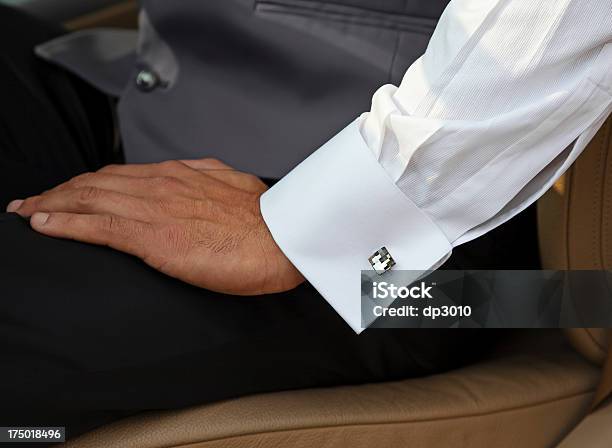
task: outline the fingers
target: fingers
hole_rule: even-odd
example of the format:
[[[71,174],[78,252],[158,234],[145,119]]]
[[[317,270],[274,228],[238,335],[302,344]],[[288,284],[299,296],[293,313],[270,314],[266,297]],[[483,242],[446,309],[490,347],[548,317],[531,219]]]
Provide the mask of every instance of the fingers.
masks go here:
[[[93,188],[101,189],[145,199],[170,199],[185,198],[200,199],[206,196],[215,196],[220,185],[225,185],[213,177],[205,176],[198,171],[191,170],[191,176],[187,178],[180,178],[168,176],[148,177],[140,177],[112,174],[100,172],[82,174],[46,192],[41,196],[45,196],[60,192],[65,192],[76,189]]]
[[[72,189],[91,187],[128,194],[135,196],[143,196],[150,192],[151,187],[146,178],[112,174],[97,172],[99,173],[86,173],[75,177],[69,181],[64,183],[45,192],[42,194],[47,194],[59,191],[66,191]]]
[[[174,177],[137,177],[97,172],[83,174],[44,193],[44,195],[59,191],[67,191],[73,189],[93,187],[104,190],[112,191],[129,195],[141,198],[151,197],[152,193],[162,193],[167,192],[174,195],[179,194],[189,196],[189,189],[186,184],[179,179]]]
[[[95,214],[110,214],[128,219],[147,221],[151,215],[151,211],[143,199],[125,194],[93,187],[84,187],[75,189],[51,191],[43,195],[29,198],[22,202],[19,208],[14,211],[27,218],[37,212],[61,212]]]
[[[246,191],[260,193],[267,190],[267,186],[260,179],[253,175],[235,170],[230,166],[216,159],[204,158],[206,159],[169,161],[153,164],[115,165],[110,165],[99,170],[94,176],[106,176],[105,182],[100,179],[99,187],[117,191],[125,191],[137,196],[146,195],[148,191],[147,183],[131,182],[129,178],[124,180],[125,188],[119,185],[121,181],[108,176],[120,176],[132,178],[157,178],[153,183],[152,187],[172,183],[168,178],[183,179],[192,179],[197,176],[202,183],[206,178],[213,181],[219,181],[226,185]],[[99,186],[98,184],[88,183],[87,185]],[[205,173],[206,177],[202,179],[201,175]],[[76,180],[84,176],[78,176]],[[112,186],[115,182],[117,186]]]
[[[133,190],[132,194],[140,196],[144,188],[146,196],[150,191],[146,188],[152,188],[163,193],[164,189],[174,192],[177,183],[181,180],[195,180],[214,195],[214,189],[220,181],[224,185],[229,185],[237,188],[244,189],[245,183],[244,179],[239,179],[236,175],[236,171],[221,162],[208,159],[196,161],[170,161],[157,164],[129,165],[110,165],[101,169],[96,173],[91,173],[95,176],[119,176],[149,180],[140,183],[138,190]],[[130,182],[130,186],[135,188],[140,182]],[[196,167],[211,167],[207,171]],[[109,188],[121,191],[118,186]],[[114,181],[109,177],[109,184]],[[185,194],[190,195],[186,190]],[[202,174],[211,174],[206,176]]]
[[[211,201],[233,197],[236,189],[252,194],[262,194],[268,187],[256,176],[237,171],[222,162],[212,159],[202,159],[182,162],[174,161],[143,165],[111,165],[95,173],[88,173],[78,176],[63,184],[38,196],[12,202],[6,210],[27,217],[39,211],[96,214],[110,214],[130,219],[149,222],[152,215],[173,211],[179,216],[191,216],[203,208],[195,206],[201,202],[205,205]]]
[[[147,224],[129,220],[120,217],[109,215],[92,215],[65,213],[52,213],[40,212],[33,215],[30,222],[33,229],[43,234],[54,237],[63,238],[99,245],[103,245],[141,258],[145,258],[146,239],[152,235],[152,228]]]

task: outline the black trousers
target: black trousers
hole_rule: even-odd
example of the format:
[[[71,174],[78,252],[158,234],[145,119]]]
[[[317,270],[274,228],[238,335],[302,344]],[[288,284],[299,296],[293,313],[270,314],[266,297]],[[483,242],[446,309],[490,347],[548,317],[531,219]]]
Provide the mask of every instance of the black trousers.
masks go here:
[[[384,381],[431,374],[460,366],[477,358],[497,338],[466,330],[370,330],[357,337],[308,283],[286,293],[261,297],[233,297],[198,289],[159,274],[132,257],[104,248],[41,236],[30,229],[27,222],[14,214],[0,214],[0,426],[66,426],[70,437],[126,415],[142,411],[175,408],[256,393],[301,388]],[[62,32],[7,8],[0,9],[0,208],[12,200],[41,192],[80,173],[97,169],[117,158],[113,151],[113,122],[108,98],[72,76],[33,57],[32,46]],[[529,212],[490,236],[458,250],[447,266],[458,267],[529,267],[536,264],[533,213]]]

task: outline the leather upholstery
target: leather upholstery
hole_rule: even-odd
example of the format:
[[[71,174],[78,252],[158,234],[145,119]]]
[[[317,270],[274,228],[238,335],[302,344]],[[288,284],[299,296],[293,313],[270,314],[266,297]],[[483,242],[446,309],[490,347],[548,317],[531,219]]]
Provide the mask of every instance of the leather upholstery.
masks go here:
[[[452,446],[475,447],[540,447],[553,446],[577,423],[587,410],[598,378],[598,369],[585,361],[568,345],[561,332],[542,330],[528,332],[490,359],[476,365],[439,375],[396,382],[337,388],[294,391],[248,397],[184,410],[137,416],[114,424],[84,436],[68,445],[73,448],[128,447],[148,448],[175,447],[204,448],[234,448],[256,446],[260,448],[293,447]]]
[[[612,121],[610,117],[575,163],[561,179],[539,200],[538,209],[540,250],[544,268],[557,270],[576,269],[611,270],[612,266]],[[574,347],[588,359],[598,364],[602,364],[606,354],[607,334],[604,329],[570,329],[567,334]],[[612,294],[612,284],[609,292]]]

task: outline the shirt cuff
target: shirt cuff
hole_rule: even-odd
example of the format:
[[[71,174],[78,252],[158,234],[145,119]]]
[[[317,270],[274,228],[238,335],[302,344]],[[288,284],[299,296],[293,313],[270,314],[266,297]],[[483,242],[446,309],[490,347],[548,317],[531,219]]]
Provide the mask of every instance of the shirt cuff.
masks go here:
[[[287,257],[351,327],[358,333],[371,323],[361,323],[361,270],[372,270],[368,258],[385,246],[396,263],[393,269],[415,271],[415,281],[421,272],[436,268],[451,254],[452,246],[445,235],[428,216],[400,191],[378,162],[362,138],[357,119],[310,156],[261,197],[261,212],[275,241]]]

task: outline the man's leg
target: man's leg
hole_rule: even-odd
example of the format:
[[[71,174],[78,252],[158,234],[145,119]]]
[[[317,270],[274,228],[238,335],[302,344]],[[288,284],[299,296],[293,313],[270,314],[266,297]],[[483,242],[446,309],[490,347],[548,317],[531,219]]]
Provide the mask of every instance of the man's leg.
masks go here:
[[[1,422],[13,425],[67,425],[71,436],[125,414],[141,410],[176,408],[249,394],[278,390],[390,380],[433,373],[468,362],[484,348],[474,333],[437,331],[373,330],[357,336],[308,284],[285,294],[260,297],[230,297],[195,288],[159,274],[132,257],[104,248],[48,238],[32,232],[25,221],[13,214],[0,217],[0,247],[4,248],[0,267],[2,299],[0,303],[0,365]]]

